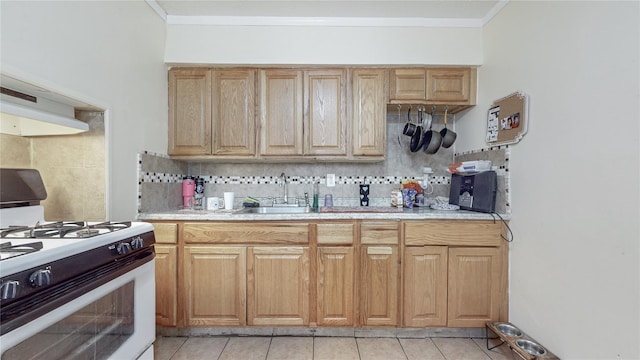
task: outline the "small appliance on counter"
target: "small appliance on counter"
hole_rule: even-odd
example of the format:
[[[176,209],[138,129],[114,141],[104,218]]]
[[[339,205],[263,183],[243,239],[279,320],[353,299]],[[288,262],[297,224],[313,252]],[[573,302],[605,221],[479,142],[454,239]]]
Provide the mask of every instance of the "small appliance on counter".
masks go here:
[[[495,208],[497,188],[497,176],[495,171],[486,171],[468,175],[452,174],[449,200],[449,204],[458,205],[461,209],[482,212],[491,213],[495,212]]]

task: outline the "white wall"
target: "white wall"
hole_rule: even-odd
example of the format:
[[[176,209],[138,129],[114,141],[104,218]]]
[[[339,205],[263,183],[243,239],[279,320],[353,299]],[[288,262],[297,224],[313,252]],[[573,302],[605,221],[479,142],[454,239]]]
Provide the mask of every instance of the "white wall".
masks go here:
[[[167,32],[166,62],[174,64],[186,63],[223,64],[422,64],[477,65],[482,63],[482,30],[478,28],[424,28],[364,27],[239,26],[185,25],[168,25]]]
[[[52,2],[0,1],[1,23],[1,70],[31,82],[49,87],[106,109],[109,170],[108,196],[111,220],[133,219],[136,214],[136,154],[143,150],[167,152],[167,77],[163,57],[165,38],[165,24],[143,0],[131,1]]]
[[[479,105],[455,122],[459,134],[456,151],[485,147],[487,111],[491,102],[519,89],[530,95],[529,132],[521,142],[511,147],[512,225],[516,239],[511,245],[510,320],[564,359],[640,359],[640,252],[639,101],[639,2],[531,2],[511,1],[484,29],[484,65],[480,68]]]

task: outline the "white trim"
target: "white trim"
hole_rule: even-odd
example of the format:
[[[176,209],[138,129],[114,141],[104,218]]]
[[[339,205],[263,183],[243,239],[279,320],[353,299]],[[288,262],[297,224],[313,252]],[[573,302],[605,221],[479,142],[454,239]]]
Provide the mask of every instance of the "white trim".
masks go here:
[[[165,10],[158,4],[156,0],[145,0],[145,1],[158,15],[163,21],[167,22],[167,14]]]
[[[489,21],[503,9],[507,4],[510,0],[500,0],[495,6],[491,8],[487,14],[482,18],[482,26],[486,25]]]
[[[395,17],[391,18],[383,17],[298,17],[276,16],[199,16],[169,15],[156,0],[144,0],[166,24],[177,25],[203,25],[226,26],[309,26],[354,27],[430,27],[477,28],[482,27],[490,21],[511,0],[500,0],[481,18],[423,18]]]
[[[398,17],[394,18],[370,17],[283,17],[261,16],[183,16],[167,15],[166,24],[177,25],[205,25],[228,26],[303,26],[348,27],[465,27],[469,28],[482,27],[483,24],[481,19],[444,18],[402,18]]]

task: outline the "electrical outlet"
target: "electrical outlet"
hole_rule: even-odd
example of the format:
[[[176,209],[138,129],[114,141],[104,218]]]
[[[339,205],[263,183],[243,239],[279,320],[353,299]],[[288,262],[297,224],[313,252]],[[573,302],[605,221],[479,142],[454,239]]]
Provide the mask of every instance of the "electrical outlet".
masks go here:
[[[326,186],[330,187],[334,187],[335,185],[335,174],[327,174],[326,179]]]

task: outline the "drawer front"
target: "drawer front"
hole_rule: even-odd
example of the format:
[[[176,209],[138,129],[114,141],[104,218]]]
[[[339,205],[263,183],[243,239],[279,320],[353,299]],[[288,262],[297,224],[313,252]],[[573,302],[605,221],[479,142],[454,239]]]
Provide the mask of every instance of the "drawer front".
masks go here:
[[[156,243],[160,243],[175,244],[177,243],[177,223],[152,223],[154,227],[154,234]]]
[[[406,246],[440,245],[481,246],[500,246],[503,240],[500,236],[503,225],[499,222],[488,221],[450,220],[433,220],[431,221],[408,221],[404,222],[404,240]]]
[[[309,225],[306,223],[249,223],[240,222],[236,223],[185,223],[183,227],[183,238],[186,243],[205,243],[234,244],[238,243],[249,244],[308,244],[309,240]]]
[[[321,223],[317,225],[317,243],[323,245],[349,245],[353,244],[354,234],[354,223]]]
[[[361,224],[361,244],[385,244],[398,245],[398,236],[399,222],[395,221],[363,221]]]

